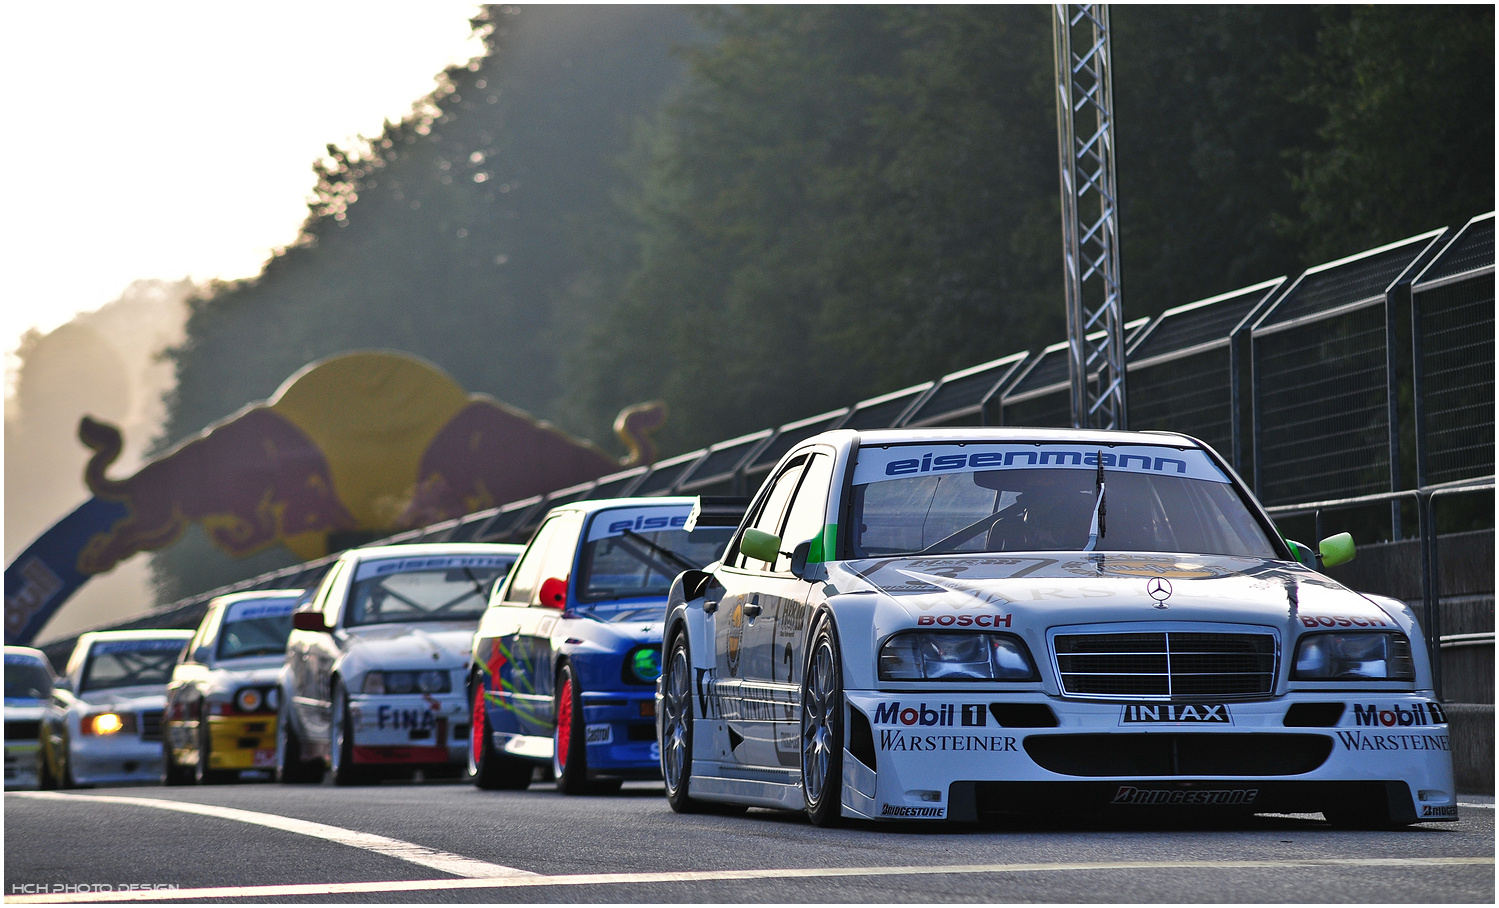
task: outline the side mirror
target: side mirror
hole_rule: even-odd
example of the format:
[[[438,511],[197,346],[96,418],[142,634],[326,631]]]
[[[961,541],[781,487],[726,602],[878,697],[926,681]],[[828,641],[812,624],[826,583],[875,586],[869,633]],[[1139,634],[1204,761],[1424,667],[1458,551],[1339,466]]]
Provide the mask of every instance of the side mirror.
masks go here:
[[[201,664],[207,664],[210,660],[212,656],[212,649],[207,644],[196,648],[191,655],[191,661]]]
[[[539,595],[540,604],[545,607],[561,609],[565,607],[567,598],[567,581],[563,578],[552,577],[544,581],[541,585]]]
[[[1344,532],[1323,539],[1319,544],[1319,550],[1323,567],[1333,567],[1352,561],[1355,556],[1355,542],[1349,533]]]
[[[773,563],[779,554],[781,540],[775,535],[753,528],[746,528],[740,543],[740,552],[752,558],[769,563]]]
[[[1295,540],[1285,539],[1287,544],[1297,562],[1314,570],[1318,569],[1315,553],[1307,546]]]
[[[793,549],[791,555],[790,570],[797,578],[803,578],[806,573],[812,540],[806,540],[796,545]]]
[[[318,611],[293,612],[293,626],[295,630],[326,633],[331,630],[325,623],[322,613]]]
[[[72,692],[72,684],[70,679],[66,677],[61,677],[56,680],[53,686],[54,691],[58,690]]]
[[[714,578],[711,573],[699,570],[690,570],[683,572],[680,576],[683,587],[684,598],[689,601],[703,596],[709,583]]]

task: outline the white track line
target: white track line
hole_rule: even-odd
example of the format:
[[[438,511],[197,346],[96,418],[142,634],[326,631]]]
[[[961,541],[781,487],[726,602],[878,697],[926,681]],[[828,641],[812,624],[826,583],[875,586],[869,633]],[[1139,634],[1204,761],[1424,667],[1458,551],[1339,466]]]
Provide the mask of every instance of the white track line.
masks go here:
[[[350,883],[336,883],[204,888],[192,889],[33,895],[6,895],[5,903],[131,902],[198,901],[225,898],[253,898],[273,900],[301,896],[523,888],[550,886],[608,885],[770,879],[1105,871],[1109,870],[1226,869],[1356,868],[1361,867],[1394,869],[1494,865],[1494,857],[1443,857],[1431,858],[1346,859],[1262,861],[1191,861],[957,865],[945,866],[797,868],[679,872],[586,874],[555,876],[536,875],[498,879],[451,879]]]
[[[370,851],[461,877],[486,879],[536,875],[529,871],[485,862],[386,837],[303,820],[232,808],[166,799],[36,792],[8,794],[12,797],[69,802],[88,801],[145,807],[226,819],[318,838]]]

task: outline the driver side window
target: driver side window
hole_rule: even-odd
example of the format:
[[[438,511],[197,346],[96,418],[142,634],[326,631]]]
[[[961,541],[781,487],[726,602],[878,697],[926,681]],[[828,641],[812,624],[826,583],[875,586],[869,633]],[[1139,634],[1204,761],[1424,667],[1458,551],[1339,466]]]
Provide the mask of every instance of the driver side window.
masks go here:
[[[807,458],[801,457],[794,460],[777,476],[754,518],[751,527],[773,535],[779,535],[786,507],[805,469]],[[735,566],[743,569],[761,571],[769,570],[771,565],[767,562],[751,558],[741,552],[736,557]]]

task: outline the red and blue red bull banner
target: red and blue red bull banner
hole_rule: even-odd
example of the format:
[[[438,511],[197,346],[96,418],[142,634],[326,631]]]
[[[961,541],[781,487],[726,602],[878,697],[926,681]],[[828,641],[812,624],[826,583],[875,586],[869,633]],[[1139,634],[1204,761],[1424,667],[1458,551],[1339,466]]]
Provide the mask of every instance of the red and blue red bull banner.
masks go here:
[[[195,522],[221,551],[243,557],[280,544],[304,562],[327,554],[329,533],[391,534],[592,480],[620,468],[620,463],[592,444],[489,397],[469,394],[437,367],[408,355],[386,352],[356,352],[312,364],[290,377],[269,401],[251,405],[146,463],[130,477],[112,478],[106,473],[124,448],[119,430],[86,416],[79,425],[79,439],[94,452],[83,477],[94,497],[48,530],[6,569],[6,643],[28,643],[63,602],[93,575],[106,572],[134,554],[169,547]],[[665,409],[635,414],[659,424]]]

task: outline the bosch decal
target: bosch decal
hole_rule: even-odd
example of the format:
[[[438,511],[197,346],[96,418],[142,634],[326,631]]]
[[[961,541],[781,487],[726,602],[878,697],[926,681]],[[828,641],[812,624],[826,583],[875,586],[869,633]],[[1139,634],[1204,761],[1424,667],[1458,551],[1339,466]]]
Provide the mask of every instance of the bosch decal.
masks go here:
[[[1175,806],[1179,805],[1196,806],[1245,805],[1254,803],[1259,789],[1210,789],[1202,790],[1150,789],[1131,786],[1120,786],[1110,803],[1120,805]]]
[[[966,627],[974,627],[989,628],[1001,627],[1010,628],[1013,615],[1008,614],[1000,615],[964,615],[941,614],[937,615],[926,614],[918,616],[917,626]]]
[[[1120,723],[1209,723],[1232,724],[1227,706],[1223,704],[1165,704],[1131,704],[1124,706]]]
[[[1373,618],[1358,616],[1326,615],[1316,616],[1303,614],[1299,616],[1302,625],[1308,628],[1363,627],[1394,627],[1392,623],[1379,618]]]

